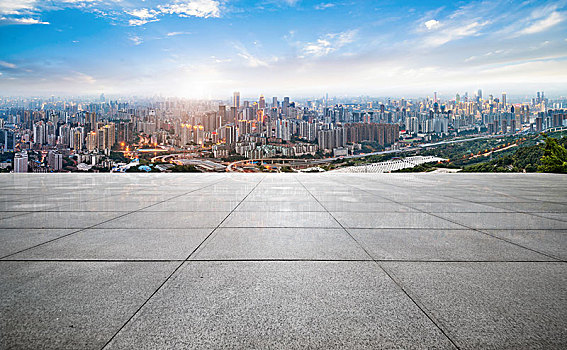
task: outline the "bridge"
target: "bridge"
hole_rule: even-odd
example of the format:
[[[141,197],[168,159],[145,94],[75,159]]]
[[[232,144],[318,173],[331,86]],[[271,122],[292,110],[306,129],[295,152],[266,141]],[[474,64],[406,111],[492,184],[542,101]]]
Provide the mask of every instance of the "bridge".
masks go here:
[[[295,169],[303,169],[330,162],[329,159],[300,159],[278,158],[258,158],[254,159],[249,159],[237,161],[232,163],[228,165],[226,171],[231,172],[238,171],[239,168],[246,167],[256,166],[261,165],[271,165],[279,167],[284,166],[289,166]]]

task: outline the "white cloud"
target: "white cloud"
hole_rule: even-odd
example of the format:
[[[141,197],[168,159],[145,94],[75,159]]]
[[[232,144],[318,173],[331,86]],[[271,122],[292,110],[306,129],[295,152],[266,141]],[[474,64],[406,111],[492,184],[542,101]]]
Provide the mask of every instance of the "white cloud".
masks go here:
[[[316,5],[314,8],[317,10],[323,10],[337,6],[333,3],[323,3]]]
[[[136,9],[129,11],[124,11],[128,14],[137,18],[131,19],[128,22],[130,26],[139,26],[143,25],[147,23],[159,21],[160,20],[155,17],[160,13],[154,10],[149,10],[145,8]]]
[[[267,67],[268,63],[250,53],[249,52],[242,44],[238,43],[234,43],[234,47],[240,52],[236,54],[240,57],[243,58],[246,63],[247,66],[250,67],[254,68],[261,67]]]
[[[432,19],[433,20],[426,21],[424,24],[428,30],[432,30],[436,29],[440,27],[440,22],[436,20]]]
[[[128,39],[134,43],[134,45],[139,45],[143,43],[143,39],[141,37],[134,35],[132,37],[131,35]]]
[[[15,64],[8,62],[4,61],[0,61],[0,66],[7,68],[9,68],[13,69],[17,67]]]
[[[63,80],[82,83],[93,84],[97,81],[95,78],[89,75],[79,72],[73,72],[72,76],[63,77]]]
[[[176,14],[181,17],[200,17],[204,18],[215,17],[220,17],[220,4],[218,1],[210,0],[193,0],[187,1],[177,2],[173,4],[162,6],[158,6],[159,10],[163,13],[170,14]]]
[[[440,30],[433,35],[426,37],[424,42],[426,46],[431,47],[435,47],[440,46],[452,41],[467,37],[479,35],[481,29],[490,23],[487,21],[482,22],[474,21],[467,24],[457,23],[449,26],[445,26]]]
[[[169,37],[181,35],[189,35],[192,33],[190,32],[171,32],[167,33],[168,38]]]
[[[140,8],[142,9],[136,9],[129,11],[124,11],[127,13],[132,16],[136,17],[140,19],[150,19],[155,18],[155,17],[158,12],[154,10],[149,10],[145,8]]]
[[[306,44],[303,48],[304,54],[308,56],[319,57],[325,56],[329,54],[354,41],[357,34],[359,30],[349,30],[344,32],[338,33],[331,33],[327,34],[320,38],[315,42],[311,42]]]
[[[14,18],[0,17],[0,23],[23,25],[42,24],[46,25],[50,24],[49,22],[41,21],[37,19],[33,18]]]
[[[533,23],[529,26],[521,31],[519,32],[522,34],[533,34],[537,33],[542,32],[558,24],[564,20],[564,18],[561,13],[554,11],[547,18],[541,19]]]
[[[152,22],[156,22],[160,20],[158,19],[147,20],[141,19],[130,19],[128,23],[131,26],[139,26]]]
[[[17,15],[25,13],[29,13],[31,11],[35,9],[36,0],[2,0],[0,3],[0,14],[9,15]]]

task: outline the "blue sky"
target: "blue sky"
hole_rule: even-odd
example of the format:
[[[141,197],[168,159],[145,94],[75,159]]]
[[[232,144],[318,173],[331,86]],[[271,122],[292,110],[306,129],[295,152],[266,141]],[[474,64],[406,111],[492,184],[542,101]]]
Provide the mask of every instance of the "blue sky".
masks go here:
[[[224,98],[236,89],[246,96],[267,95],[320,96],[327,92],[334,95],[412,96],[429,95],[434,91],[449,95],[482,88],[486,93],[527,95],[543,89],[549,95],[567,95],[567,1],[349,1],[267,0],[263,1],[223,0],[115,0],[0,0],[0,95],[90,94],[165,95],[196,98]]]

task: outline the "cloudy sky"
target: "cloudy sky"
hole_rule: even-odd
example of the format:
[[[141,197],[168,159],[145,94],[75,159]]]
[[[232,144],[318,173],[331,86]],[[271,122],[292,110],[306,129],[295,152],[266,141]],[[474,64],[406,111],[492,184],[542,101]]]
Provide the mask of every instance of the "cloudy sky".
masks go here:
[[[196,98],[224,98],[237,89],[245,96],[267,95],[320,96],[327,92],[333,95],[412,96],[431,95],[434,90],[446,95],[483,88],[484,93],[530,95],[542,89],[550,96],[567,95],[567,1],[526,0],[454,1],[421,0],[387,1],[330,0],[326,1],[286,0],[247,1],[241,0],[176,0],[164,1],[142,0],[0,0],[0,95],[61,94],[85,94],[168,95]]]

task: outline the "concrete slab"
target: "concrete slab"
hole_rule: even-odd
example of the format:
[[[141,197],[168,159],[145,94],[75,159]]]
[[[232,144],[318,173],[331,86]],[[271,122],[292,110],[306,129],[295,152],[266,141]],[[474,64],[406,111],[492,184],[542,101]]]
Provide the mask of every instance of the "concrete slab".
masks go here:
[[[420,228],[443,229],[464,229],[462,226],[426,213],[374,213],[339,212],[333,212],[332,214],[344,227],[351,228]]]
[[[534,261],[550,260],[554,262],[555,259],[486,235],[477,231],[469,230],[414,229],[349,229],[349,231],[376,260],[413,260],[446,261],[523,261],[529,260]]]
[[[327,228],[339,228],[340,226],[328,213],[324,212],[246,212],[234,211],[221,226],[224,227],[300,227]]]
[[[265,211],[274,212],[286,211],[291,212],[308,212],[315,211],[326,212],[325,208],[321,206],[318,202],[314,201],[289,201],[285,202],[275,201],[251,201],[247,199],[247,200],[241,203],[235,211],[254,212],[267,212]]]
[[[541,202],[531,202],[523,203],[509,202],[507,203],[486,203],[486,205],[509,210],[510,211],[523,212],[546,213],[565,213],[565,216],[567,216],[567,205],[557,203]]]
[[[220,228],[215,233],[200,249],[194,256],[194,259],[223,260],[240,259],[261,260],[294,259],[309,259],[340,260],[349,259],[372,260],[349,235],[342,229],[292,228]]]
[[[153,212],[139,211],[121,217],[97,226],[96,228],[135,228],[139,229],[150,228],[181,228],[215,228],[228,214],[228,212],[208,212],[205,214],[197,212]]]
[[[563,263],[412,263],[382,263],[399,281],[413,298],[431,313],[434,318],[461,349],[564,349],[567,341],[567,271]]]
[[[68,260],[163,260],[186,259],[189,255],[210,233],[213,229],[193,229],[189,228],[179,229],[90,229],[78,232],[71,235],[15,255],[9,259],[36,260],[47,260],[51,259]]]
[[[320,203],[331,212],[370,212],[368,213],[377,212],[417,212],[417,210],[413,209],[408,206],[392,202],[357,202],[335,201],[324,201]]]
[[[452,345],[435,326],[373,262],[191,262],[184,266],[179,272],[116,337],[107,349],[122,349],[177,348],[182,347],[205,348],[350,348],[450,349]]]
[[[76,231],[75,229],[26,229],[14,228],[12,229],[0,229],[0,258],[35,246]]]
[[[176,263],[92,262],[85,263],[73,262],[0,262],[0,349],[100,349],[106,342],[130,317],[175,268]]]
[[[467,227],[477,229],[560,229],[567,230],[567,222],[544,218],[537,216],[521,213],[483,213],[480,221],[478,213],[437,213],[437,215]]]
[[[0,223],[0,228],[20,228],[24,229],[33,228],[60,228],[64,229],[69,228],[84,228],[99,224],[125,214],[124,212],[33,212],[24,215],[20,215],[4,219]]]
[[[485,213],[490,212],[494,213],[501,212],[510,212],[513,210],[509,210],[495,206],[489,205],[488,203],[478,204],[480,203],[462,202],[447,202],[445,203],[405,203],[409,206],[418,210],[430,213],[457,213],[461,212],[468,213]]]
[[[549,255],[567,261],[567,230],[535,230],[514,229],[510,230],[484,230],[482,231],[517,244]]]

